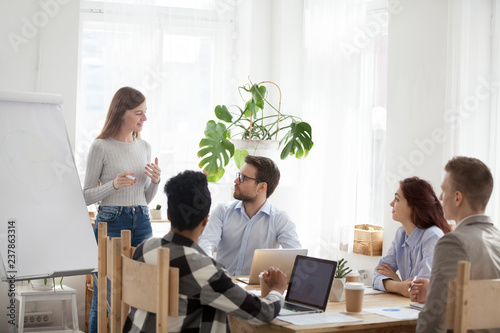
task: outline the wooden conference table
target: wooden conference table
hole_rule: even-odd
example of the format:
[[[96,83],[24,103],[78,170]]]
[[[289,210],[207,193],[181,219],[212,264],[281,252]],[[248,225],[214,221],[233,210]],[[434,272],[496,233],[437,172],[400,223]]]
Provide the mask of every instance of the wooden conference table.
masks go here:
[[[417,320],[401,320],[366,312],[362,312],[357,314],[346,313],[345,306],[345,302],[329,302],[327,308],[326,312],[339,312],[346,315],[363,320],[359,322],[326,324],[305,326],[298,326],[276,319],[266,325],[258,326],[252,325],[242,319],[228,315],[229,324],[232,332],[257,332],[261,333],[272,332],[354,332],[392,332],[396,333],[411,332],[415,332]],[[364,295],[363,304],[363,308],[376,307],[390,307],[395,306],[408,307],[411,302],[409,298],[404,297],[388,293],[372,294]],[[257,285],[247,285],[234,279],[235,282],[247,290],[257,290],[261,287]]]

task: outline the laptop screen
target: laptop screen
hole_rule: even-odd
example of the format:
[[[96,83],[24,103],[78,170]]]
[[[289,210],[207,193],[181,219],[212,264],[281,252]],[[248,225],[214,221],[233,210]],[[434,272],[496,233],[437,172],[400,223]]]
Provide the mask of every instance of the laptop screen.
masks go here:
[[[327,305],[331,287],[337,266],[337,262],[328,260],[304,256],[298,255],[296,258],[287,293],[286,300],[289,301],[316,307],[325,310]]]

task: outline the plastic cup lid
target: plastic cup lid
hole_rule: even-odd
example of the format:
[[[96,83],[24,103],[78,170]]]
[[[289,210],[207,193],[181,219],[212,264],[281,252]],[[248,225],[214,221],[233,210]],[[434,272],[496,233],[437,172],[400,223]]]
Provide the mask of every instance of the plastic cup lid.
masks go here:
[[[360,276],[359,272],[357,271],[353,271],[346,275],[346,276],[350,277],[355,276]]]
[[[345,284],[345,289],[354,290],[362,290],[366,287],[365,286],[363,283],[357,282],[348,282],[346,283]]]

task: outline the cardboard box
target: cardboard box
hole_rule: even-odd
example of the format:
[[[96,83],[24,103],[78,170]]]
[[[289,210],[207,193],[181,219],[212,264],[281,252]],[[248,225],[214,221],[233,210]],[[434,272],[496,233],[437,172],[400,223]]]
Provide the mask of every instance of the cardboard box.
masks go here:
[[[360,224],[355,226],[354,241],[353,252],[359,254],[370,256],[382,256],[383,235],[383,231],[381,226],[368,224]],[[373,231],[368,229],[373,228]]]

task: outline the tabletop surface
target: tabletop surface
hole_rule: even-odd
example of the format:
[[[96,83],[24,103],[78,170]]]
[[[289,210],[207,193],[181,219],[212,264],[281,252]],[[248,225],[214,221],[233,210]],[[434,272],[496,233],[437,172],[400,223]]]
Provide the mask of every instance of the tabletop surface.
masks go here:
[[[345,302],[329,302],[327,307],[326,312],[336,312],[363,320],[360,322],[342,323],[302,326],[298,326],[276,319],[269,324],[264,326],[254,326],[236,317],[229,316],[229,320],[231,327],[231,331],[260,332],[361,332],[365,331],[376,332],[414,332],[417,321],[416,319],[410,319],[400,320],[364,311],[355,314],[346,312]],[[410,307],[410,299],[399,295],[387,293],[364,295],[363,304],[363,308],[392,307]],[[235,283],[250,291],[260,289],[260,285],[247,285],[234,279]]]

